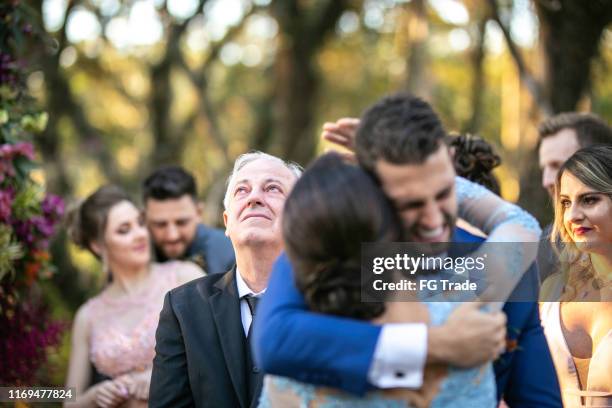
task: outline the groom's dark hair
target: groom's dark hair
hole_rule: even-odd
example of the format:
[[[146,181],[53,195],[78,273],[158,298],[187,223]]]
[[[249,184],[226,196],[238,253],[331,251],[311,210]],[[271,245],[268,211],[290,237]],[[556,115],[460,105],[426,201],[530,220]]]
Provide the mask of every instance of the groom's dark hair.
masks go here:
[[[421,164],[445,142],[446,132],[439,118],[428,103],[413,95],[406,93],[399,93],[385,97],[367,109],[361,118],[361,122],[356,135],[355,148],[358,160],[361,166],[374,174],[376,162],[381,159],[394,164]]]
[[[161,200],[175,199],[180,198],[186,194],[196,200],[197,191],[196,190],[196,183],[193,175],[188,172],[183,168],[179,166],[166,166],[157,169],[144,180],[143,185],[143,201],[145,204],[148,199]]]

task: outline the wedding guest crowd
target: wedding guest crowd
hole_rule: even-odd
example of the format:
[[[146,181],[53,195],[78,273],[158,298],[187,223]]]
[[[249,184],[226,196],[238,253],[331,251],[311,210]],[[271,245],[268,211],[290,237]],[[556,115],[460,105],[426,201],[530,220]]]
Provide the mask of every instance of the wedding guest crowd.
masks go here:
[[[67,220],[74,243],[93,253],[108,277],[102,291],[82,305],[74,318],[67,386],[76,388],[77,399],[64,406],[85,407],[360,407],[612,407],[612,129],[594,114],[565,113],[547,119],[540,125],[539,159],[543,185],[554,203],[554,223],[542,230],[533,215],[501,198],[500,183],[492,171],[502,162],[493,145],[476,135],[449,135],[433,108],[424,99],[403,93],[385,96],[368,108],[360,118],[344,118],[324,124],[322,138],[343,148],[343,153],[327,153],[314,160],[302,174],[302,167],[266,153],[254,151],[239,155],[227,180],[223,217],[224,231],[204,225],[194,176],[179,166],[158,168],[142,182],[142,210],[118,186],[104,185],[72,209]],[[483,302],[489,292],[458,301],[387,297],[366,303],[362,297],[362,243],[388,244],[407,242],[439,248],[436,253],[455,258],[484,253],[502,242],[513,244],[496,253],[495,276],[504,283],[495,286],[495,303]]]

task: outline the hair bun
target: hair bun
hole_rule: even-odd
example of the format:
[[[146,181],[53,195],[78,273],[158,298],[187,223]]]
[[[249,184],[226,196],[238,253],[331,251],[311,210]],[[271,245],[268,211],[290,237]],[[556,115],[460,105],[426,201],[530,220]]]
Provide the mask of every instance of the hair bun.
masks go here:
[[[496,154],[492,146],[481,137],[468,134],[464,135],[451,135],[449,143],[454,149],[454,165],[458,175],[468,179],[484,186],[499,195],[499,184],[491,171],[502,163],[500,156]]]
[[[336,259],[319,267],[315,273],[309,274],[307,280],[298,284],[303,291],[307,303],[313,311],[325,314],[332,314],[366,320],[373,319],[384,312],[384,302],[372,302],[362,303],[361,298],[361,279],[354,279],[361,273],[361,264],[355,261]]]
[[[74,203],[70,205],[66,213],[65,218],[65,223],[68,235],[73,242],[78,246],[82,248],[86,247],[84,240],[82,229],[82,216],[81,211],[84,200],[81,199]]]
[[[463,171],[467,173],[474,171],[485,172],[490,172],[501,163],[501,159],[494,151],[491,145],[481,137],[468,134],[453,137],[450,144],[455,148],[455,161],[459,171]]]

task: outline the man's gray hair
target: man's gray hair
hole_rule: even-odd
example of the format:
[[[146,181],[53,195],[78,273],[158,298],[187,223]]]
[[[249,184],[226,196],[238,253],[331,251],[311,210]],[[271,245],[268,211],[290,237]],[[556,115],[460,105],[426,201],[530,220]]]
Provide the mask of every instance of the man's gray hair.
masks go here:
[[[228,178],[226,184],[226,190],[223,201],[224,209],[227,210],[229,206],[230,193],[229,189],[236,174],[239,171],[248,164],[257,160],[262,159],[275,161],[285,166],[297,179],[301,176],[303,169],[299,164],[292,162],[283,160],[275,156],[259,151],[252,151],[241,155],[235,160],[233,169]]]

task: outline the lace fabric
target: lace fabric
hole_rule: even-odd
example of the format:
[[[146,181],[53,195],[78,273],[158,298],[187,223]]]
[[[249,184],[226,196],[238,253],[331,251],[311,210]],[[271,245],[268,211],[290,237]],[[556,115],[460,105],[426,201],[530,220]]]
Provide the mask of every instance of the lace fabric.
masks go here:
[[[152,366],[152,361],[155,355],[155,333],[165,294],[170,290],[177,286],[177,277],[176,270],[181,264],[171,262],[166,264],[160,264],[152,266],[153,282],[152,286],[138,296],[122,299],[113,299],[105,292],[89,300],[85,306],[90,322],[90,359],[99,372],[112,378],[134,371],[144,371]],[[129,314],[129,319],[124,318]]]
[[[363,397],[356,397],[334,389],[307,384],[283,377],[266,376],[259,406],[261,408],[291,407],[310,408],[341,408],[346,407],[399,408],[427,406],[433,408],[452,408],[469,407],[492,408],[497,406],[495,378],[491,363],[479,367],[468,369],[449,368],[441,374],[434,374],[430,380],[426,369],[423,389],[419,390],[398,389],[372,392]],[[441,325],[459,304],[448,302],[426,303],[433,325]]]
[[[458,216],[481,230],[488,236],[486,240],[474,253],[469,255],[475,258],[486,255],[487,261],[487,278],[490,284],[488,290],[482,295],[483,300],[497,300],[499,309],[504,304],[500,301],[507,299],[518,282],[536,258],[541,229],[536,219],[517,205],[510,203],[483,187],[464,178],[456,177],[456,191],[458,202]]]

